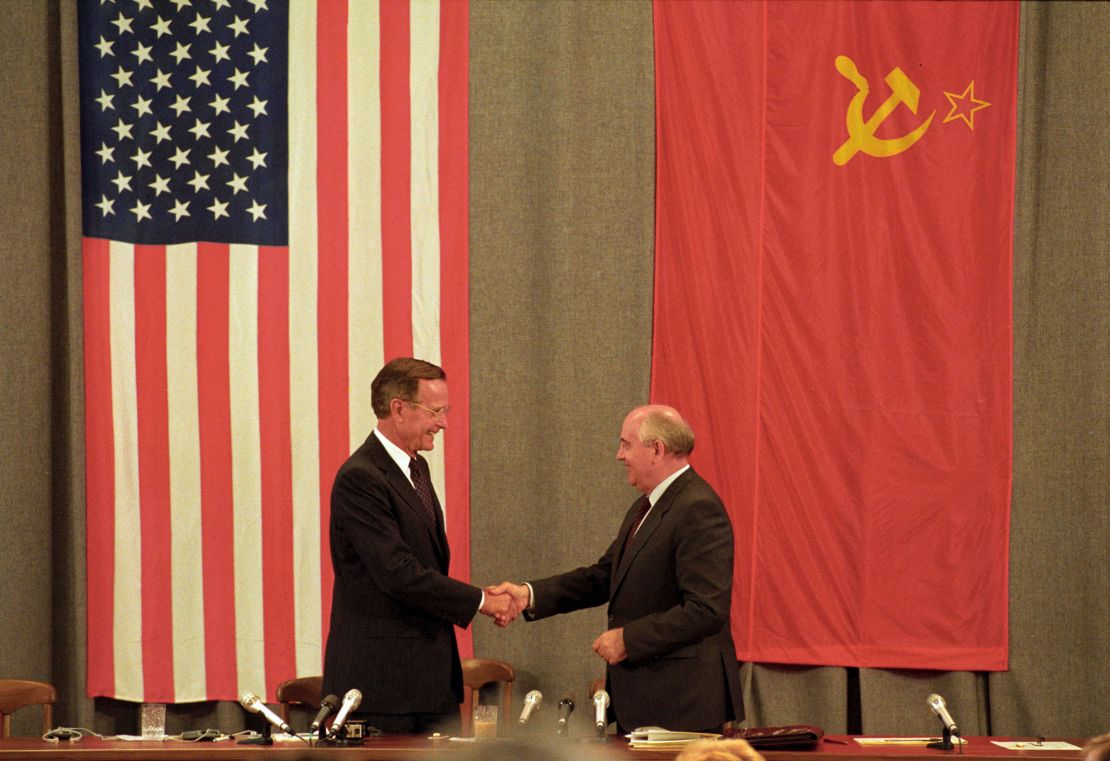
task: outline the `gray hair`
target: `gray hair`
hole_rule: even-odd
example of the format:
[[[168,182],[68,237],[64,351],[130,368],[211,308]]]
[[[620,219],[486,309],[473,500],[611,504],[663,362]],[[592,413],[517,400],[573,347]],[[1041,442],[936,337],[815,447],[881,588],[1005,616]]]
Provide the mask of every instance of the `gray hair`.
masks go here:
[[[639,429],[639,438],[643,444],[650,444],[655,441],[661,442],[669,453],[681,456],[689,456],[693,450],[695,439],[693,430],[675,409],[663,406],[651,406],[643,408],[645,411]]]
[[[371,404],[376,417],[382,419],[388,417],[392,399],[396,398],[416,403],[420,380],[446,380],[446,375],[442,368],[429,362],[409,357],[400,357],[392,360],[382,368],[372,382]]]

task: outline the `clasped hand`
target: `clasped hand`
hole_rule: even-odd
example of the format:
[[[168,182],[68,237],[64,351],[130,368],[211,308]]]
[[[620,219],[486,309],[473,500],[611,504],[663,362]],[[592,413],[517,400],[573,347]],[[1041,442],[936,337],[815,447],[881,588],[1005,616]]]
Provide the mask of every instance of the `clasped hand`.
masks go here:
[[[499,627],[505,628],[523,611],[531,606],[531,595],[529,586],[505,581],[497,585],[484,587],[485,600],[480,612],[492,618]],[[622,626],[602,633],[593,643],[593,651],[608,663],[613,666],[627,658]]]
[[[530,595],[528,586],[515,584],[505,581],[500,584],[484,588],[485,600],[480,612],[493,618],[498,627],[506,627],[524,610],[531,604]]]

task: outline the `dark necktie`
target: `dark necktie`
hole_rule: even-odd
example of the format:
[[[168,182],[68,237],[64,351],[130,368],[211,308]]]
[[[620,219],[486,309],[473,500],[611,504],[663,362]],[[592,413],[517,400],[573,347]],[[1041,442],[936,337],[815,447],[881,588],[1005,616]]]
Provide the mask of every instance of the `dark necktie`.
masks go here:
[[[630,545],[640,525],[651,507],[651,503],[647,497],[643,495],[638,502],[636,515],[629,532],[626,538],[625,549]]]
[[[436,510],[434,492],[427,463],[423,458],[415,457],[410,459],[410,473],[414,488],[426,512],[427,516],[432,523],[436,523]]]

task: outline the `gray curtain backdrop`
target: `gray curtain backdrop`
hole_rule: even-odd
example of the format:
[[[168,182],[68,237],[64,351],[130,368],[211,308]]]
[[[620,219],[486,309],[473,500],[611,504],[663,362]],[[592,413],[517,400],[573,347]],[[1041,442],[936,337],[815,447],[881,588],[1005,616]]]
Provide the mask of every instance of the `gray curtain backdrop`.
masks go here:
[[[652,22],[650,2],[471,1],[471,62],[472,576],[479,583],[532,578],[594,561],[608,545],[633,494],[614,459],[617,430],[628,409],[647,400],[650,375],[654,178]],[[1108,358],[1110,146],[1110,5],[1099,3],[1031,3],[1022,5],[1018,178],[1015,232],[1014,462],[1010,600],[1011,670],[993,675],[745,664],[744,691],[751,726],[815,722],[830,732],[919,733],[936,731],[924,696],[940,691],[968,734],[1088,736],[1110,729],[1110,629]],[[85,697],[85,606],[80,248],[74,7],[68,0],[0,0],[0,209],[3,276],[0,288],[0,677],[51,680],[62,694],[55,721],[110,732],[136,732],[135,705]],[[604,626],[603,609],[498,630],[484,619],[474,623],[476,655],[510,660],[518,669],[517,701],[537,687],[553,702],[567,690],[584,700],[588,683],[604,671],[589,645]],[[168,729],[243,726],[242,711],[232,704],[201,703],[171,709]],[[37,734],[39,717],[32,710],[15,715],[16,734]]]
[[[476,582],[536,579],[597,560],[611,542],[624,512],[636,496],[615,457],[619,429],[626,411],[647,401],[650,372],[654,220],[654,121],[652,20],[650,4],[601,2],[575,3],[485,2],[471,4],[471,160],[472,578]],[[583,707],[590,681],[604,674],[603,662],[590,651],[592,641],[607,627],[604,607],[530,624],[520,621],[503,631],[483,620],[474,625],[476,655],[506,659],[518,668],[518,696],[539,687],[552,707],[569,690]]]

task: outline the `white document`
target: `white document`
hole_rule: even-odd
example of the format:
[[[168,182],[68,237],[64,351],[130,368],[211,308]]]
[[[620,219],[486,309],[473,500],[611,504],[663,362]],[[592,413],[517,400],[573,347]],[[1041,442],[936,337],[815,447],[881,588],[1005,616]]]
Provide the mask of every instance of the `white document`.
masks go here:
[[[917,746],[922,747],[934,742],[941,742],[943,738],[937,737],[857,737],[853,739],[859,744],[866,746]],[[968,741],[958,737],[953,737],[951,742],[955,745],[964,744]]]
[[[1043,750],[1047,751],[1056,750],[1083,750],[1079,747],[1065,741],[1036,741],[1032,740],[1020,741],[998,741],[996,740],[991,743],[1008,750]]]

